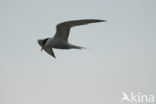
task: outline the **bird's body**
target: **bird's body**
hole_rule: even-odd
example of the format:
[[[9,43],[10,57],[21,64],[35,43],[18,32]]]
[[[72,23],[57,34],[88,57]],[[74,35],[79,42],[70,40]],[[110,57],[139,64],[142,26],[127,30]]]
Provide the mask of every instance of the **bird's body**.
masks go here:
[[[69,49],[69,43],[63,40],[58,39],[50,38],[45,45],[45,47],[53,48],[60,49]]]
[[[81,49],[84,47],[76,46],[71,44],[66,41],[58,39],[50,38],[49,37],[45,45],[43,46],[49,48],[62,49],[75,49],[73,48],[77,49]],[[38,40],[38,42],[40,41],[42,40]]]
[[[53,38],[48,38],[44,39],[40,40],[42,39],[38,40],[39,45],[43,48],[40,50],[44,49],[46,52],[54,57],[55,57],[54,53],[52,49],[52,48],[61,49],[84,49],[84,47],[82,47],[70,44],[69,42],[68,44],[68,39],[70,31],[70,27],[71,28],[75,26],[84,25],[90,23],[101,22],[105,22],[105,20],[91,19],[87,19],[85,20],[81,20],[69,21],[58,24],[56,27],[57,30],[56,33]]]

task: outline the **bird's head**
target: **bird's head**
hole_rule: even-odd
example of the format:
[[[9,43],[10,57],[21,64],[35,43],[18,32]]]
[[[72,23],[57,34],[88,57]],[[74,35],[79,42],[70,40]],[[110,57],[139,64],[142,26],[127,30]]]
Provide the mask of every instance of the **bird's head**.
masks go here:
[[[45,45],[47,42],[47,40],[50,38],[45,38],[47,39],[40,39],[38,40],[38,44],[42,47],[41,50],[42,51],[44,49]]]

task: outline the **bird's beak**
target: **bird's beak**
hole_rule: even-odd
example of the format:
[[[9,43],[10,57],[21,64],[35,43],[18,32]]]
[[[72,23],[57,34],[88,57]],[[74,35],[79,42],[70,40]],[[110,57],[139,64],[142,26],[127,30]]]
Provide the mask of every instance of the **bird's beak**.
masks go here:
[[[42,45],[41,52],[44,48]]]

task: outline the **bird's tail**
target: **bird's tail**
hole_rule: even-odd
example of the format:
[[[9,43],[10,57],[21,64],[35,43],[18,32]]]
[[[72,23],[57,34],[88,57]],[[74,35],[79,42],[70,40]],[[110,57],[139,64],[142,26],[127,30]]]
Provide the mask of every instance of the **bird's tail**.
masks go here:
[[[80,50],[84,49],[88,49],[84,47],[79,47]]]
[[[73,45],[71,45],[71,48],[76,49],[81,49],[79,50],[85,49],[87,48],[79,46]]]

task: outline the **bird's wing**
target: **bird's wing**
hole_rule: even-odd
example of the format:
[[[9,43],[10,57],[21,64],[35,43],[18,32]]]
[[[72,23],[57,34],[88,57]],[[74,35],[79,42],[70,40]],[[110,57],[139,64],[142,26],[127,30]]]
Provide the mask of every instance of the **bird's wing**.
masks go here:
[[[56,57],[52,49],[48,48],[44,48],[44,49],[47,53],[55,58],[56,58]],[[42,40],[38,40],[38,44],[42,47]]]
[[[92,19],[86,19],[84,20],[76,20],[63,22],[61,23],[56,26],[56,33],[54,37],[55,38],[62,39],[66,41],[68,41],[68,37],[70,32],[70,28],[76,26],[83,25],[91,23],[100,22],[106,22],[106,20]]]
[[[54,57],[55,59],[56,57],[52,49],[48,48],[43,49],[50,55]]]

